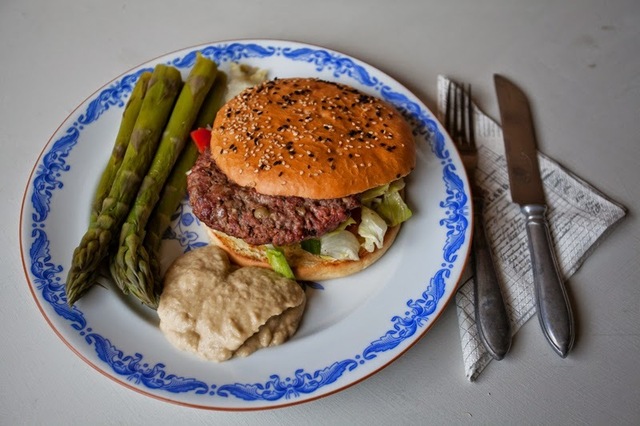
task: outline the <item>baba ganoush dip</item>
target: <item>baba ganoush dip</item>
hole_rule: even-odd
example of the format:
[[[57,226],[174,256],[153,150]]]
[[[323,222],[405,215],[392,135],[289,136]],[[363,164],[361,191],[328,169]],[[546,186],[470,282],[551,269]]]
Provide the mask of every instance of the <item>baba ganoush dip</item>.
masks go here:
[[[245,267],[239,268],[232,266],[226,253],[216,246],[210,245],[189,252],[176,259],[165,274],[163,290],[157,312],[160,318],[160,328],[168,340],[177,348],[196,354],[205,359],[220,362],[236,356],[244,357],[259,349],[284,343],[297,331],[306,303],[305,292],[296,281],[285,278],[271,270],[255,267]]]

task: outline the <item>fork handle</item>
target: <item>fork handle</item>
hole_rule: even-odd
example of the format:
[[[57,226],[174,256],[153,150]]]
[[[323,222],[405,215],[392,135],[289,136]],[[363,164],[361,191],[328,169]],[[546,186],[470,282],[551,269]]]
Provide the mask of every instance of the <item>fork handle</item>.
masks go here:
[[[474,197],[474,233],[472,247],[472,264],[474,275],[475,297],[475,316],[480,339],[492,357],[497,360],[501,360],[510,349],[512,336],[509,318],[507,314],[501,290],[499,285],[490,247],[487,242],[483,216],[483,200],[479,197]]]

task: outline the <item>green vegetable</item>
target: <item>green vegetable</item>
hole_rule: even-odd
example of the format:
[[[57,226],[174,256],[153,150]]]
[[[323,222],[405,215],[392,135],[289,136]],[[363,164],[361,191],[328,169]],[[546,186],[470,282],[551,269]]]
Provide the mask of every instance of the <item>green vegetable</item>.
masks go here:
[[[180,73],[174,68],[163,65],[157,65],[153,72],[122,163],[118,171],[108,196],[104,201],[99,215],[91,224],[74,252],[66,283],[67,302],[71,307],[95,282],[96,272],[102,261],[107,255],[111,241],[115,238],[122,222],[126,216],[152,160],[161,135],[174,104],[176,98],[182,84]]]
[[[361,211],[361,221],[358,228],[358,234],[365,240],[362,246],[369,252],[373,252],[375,248],[379,249],[382,247],[385,234],[387,230],[387,225],[384,219],[381,217],[374,211],[368,207],[362,206]]]
[[[305,240],[300,243],[302,249],[312,254],[317,255],[322,255],[322,242],[324,236],[317,239],[311,239]],[[357,222],[351,217],[342,222],[332,233],[343,231],[348,227]]]
[[[147,89],[148,83],[152,74],[149,72],[145,72],[140,75],[138,80],[132,91],[131,96],[127,103],[123,112],[122,118],[110,159],[102,175],[95,194],[91,212],[90,221],[94,223],[101,211],[103,201],[108,196],[123,159],[133,131],[135,123],[141,108]]]
[[[349,218],[342,222],[334,231],[338,230],[341,231],[345,230],[347,227],[351,225],[356,223],[355,219],[354,219],[351,217],[349,217]]]
[[[328,256],[340,260],[359,260],[359,253],[360,244],[356,236],[350,232],[345,230],[337,230],[324,235],[320,238],[321,244],[321,255]]]
[[[400,195],[400,191],[405,187],[405,183],[403,179],[398,179],[392,183],[368,190],[361,197],[361,201],[363,205],[372,209],[386,221],[389,226],[396,226],[410,218],[412,213]]]
[[[363,205],[370,207],[375,204],[380,202],[382,197],[386,195],[390,194],[394,192],[398,192],[405,187],[405,183],[403,179],[399,179],[392,182],[366,191],[361,195],[360,199]]]
[[[276,247],[272,246],[268,246],[266,249],[266,255],[269,263],[273,270],[278,273],[287,278],[295,280],[295,277],[288,263],[282,250]]]
[[[398,191],[386,194],[382,198],[381,202],[377,204],[373,207],[378,214],[383,217],[389,226],[394,227],[407,220],[412,216],[412,212],[402,198]]]
[[[399,179],[389,184],[383,185],[364,192],[360,198],[362,203],[360,223],[358,227],[358,235],[364,239],[362,247],[369,252],[382,248],[386,232],[389,227],[397,226],[411,217],[412,212],[401,197],[400,192],[405,186],[404,179]],[[360,245],[357,238],[350,232],[346,231],[347,227],[355,223],[354,218],[349,218],[341,224],[333,231],[317,239],[306,240],[300,244],[303,249],[313,254],[326,256],[340,260],[359,260],[358,252]]]
[[[373,200],[383,195],[387,192],[389,188],[389,184],[384,184],[386,185],[379,186],[368,190],[363,193],[360,198],[361,202],[365,205],[369,206]]]
[[[402,178],[391,183],[374,188],[364,192],[360,198],[362,203],[360,223],[358,227],[358,235],[364,239],[362,247],[369,252],[382,248],[384,237],[389,226],[396,226],[410,218],[412,213],[400,195],[400,191],[404,188],[405,184]],[[353,218],[349,218],[334,230],[318,239],[307,240],[300,243],[303,249],[313,254],[327,256],[339,260],[359,260],[359,252],[360,244],[356,236],[345,229],[356,222]]]
[[[219,109],[225,104],[225,94],[227,90],[228,79],[226,74],[222,71],[218,71],[213,87],[207,95],[202,105],[195,123],[193,127],[194,129],[198,128],[211,127]]]
[[[301,242],[301,248],[306,251],[310,253],[315,255],[319,255],[321,251],[321,243],[319,239],[309,239]]]
[[[161,269],[159,254],[163,235],[169,226],[173,215],[186,195],[186,186],[187,174],[197,159],[199,152],[195,144],[188,142],[166,182],[158,203],[148,222],[144,244],[149,260],[151,268],[150,273],[144,279],[154,282],[155,292],[158,296],[162,290]],[[227,76],[222,72],[218,72],[213,86],[210,90],[201,107],[200,112],[193,127],[197,128],[207,126],[213,123],[216,114],[224,102],[224,95],[227,84]]]
[[[201,106],[214,81],[218,69],[214,62],[199,55],[182,89],[166,127],[152,163],[143,181],[134,204],[122,228],[117,253],[111,260],[111,273],[118,286],[126,293],[130,293],[146,305],[153,308],[157,307],[157,299],[153,280],[146,279],[151,275],[148,253],[143,245],[146,224],[154,208],[160,197],[160,193],[176,161],[183,149]]]

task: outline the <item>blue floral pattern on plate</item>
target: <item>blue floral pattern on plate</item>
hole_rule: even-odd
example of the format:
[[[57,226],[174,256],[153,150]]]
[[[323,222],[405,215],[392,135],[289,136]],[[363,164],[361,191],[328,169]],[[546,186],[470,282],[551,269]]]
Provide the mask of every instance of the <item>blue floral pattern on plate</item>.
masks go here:
[[[461,173],[454,164],[444,135],[431,115],[423,106],[385,83],[383,78],[376,78],[368,67],[347,56],[321,48],[293,43],[285,44],[265,42],[238,42],[214,44],[196,48],[168,61],[173,66],[185,70],[193,66],[197,51],[219,63],[255,58],[282,57],[291,61],[311,64],[317,72],[330,72],[335,78],[346,78],[370,88],[401,111],[413,125],[415,135],[428,143],[430,150],[441,163],[446,196],[440,203],[443,213],[439,226],[446,227],[446,240],[442,249],[442,267],[431,276],[425,289],[415,298],[407,300],[403,312],[390,318],[388,329],[351,358],[337,360],[315,372],[297,368],[289,378],[274,374],[265,382],[216,384],[169,373],[163,363],[147,364],[142,353],[128,354],[117,348],[109,339],[93,330],[83,312],[76,307],[70,309],[66,303],[63,266],[52,261],[46,228],[53,195],[64,187],[62,176],[71,169],[66,159],[77,143],[83,129],[99,119],[109,108],[122,108],[140,74],[150,68],[142,68],[122,77],[98,93],[78,118],[66,128],[44,153],[36,167],[28,189],[30,205],[24,207],[30,214],[30,240],[24,244],[28,249],[25,260],[29,269],[31,282],[41,301],[46,303],[94,348],[98,359],[109,367],[114,374],[148,392],[160,391],[172,394],[191,393],[208,397],[235,398],[246,401],[267,401],[294,400],[304,395],[313,395],[326,386],[338,382],[351,372],[375,359],[382,353],[392,350],[418,333],[428,322],[441,303],[445,290],[456,284],[452,279],[451,271],[466,244],[469,222],[469,199]],[[208,244],[193,229],[200,225],[185,201],[174,215],[172,224],[164,238],[177,241],[183,252]],[[309,288],[323,289],[319,283],[307,283]]]

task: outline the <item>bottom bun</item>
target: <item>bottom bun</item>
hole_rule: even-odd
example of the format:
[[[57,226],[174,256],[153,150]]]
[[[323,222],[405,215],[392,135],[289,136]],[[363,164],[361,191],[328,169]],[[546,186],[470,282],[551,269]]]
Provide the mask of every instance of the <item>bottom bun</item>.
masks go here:
[[[356,261],[346,260],[335,260],[312,254],[304,250],[298,245],[282,247],[286,258],[297,280],[306,281],[317,281],[343,277],[356,273],[366,268],[381,258],[393,243],[400,229],[400,225],[388,229],[385,235],[382,248],[377,249],[370,253],[363,249],[359,252],[360,259]],[[207,227],[208,234],[212,243],[224,249],[232,260],[240,266],[257,266],[270,268],[263,246],[253,246],[239,239]]]

